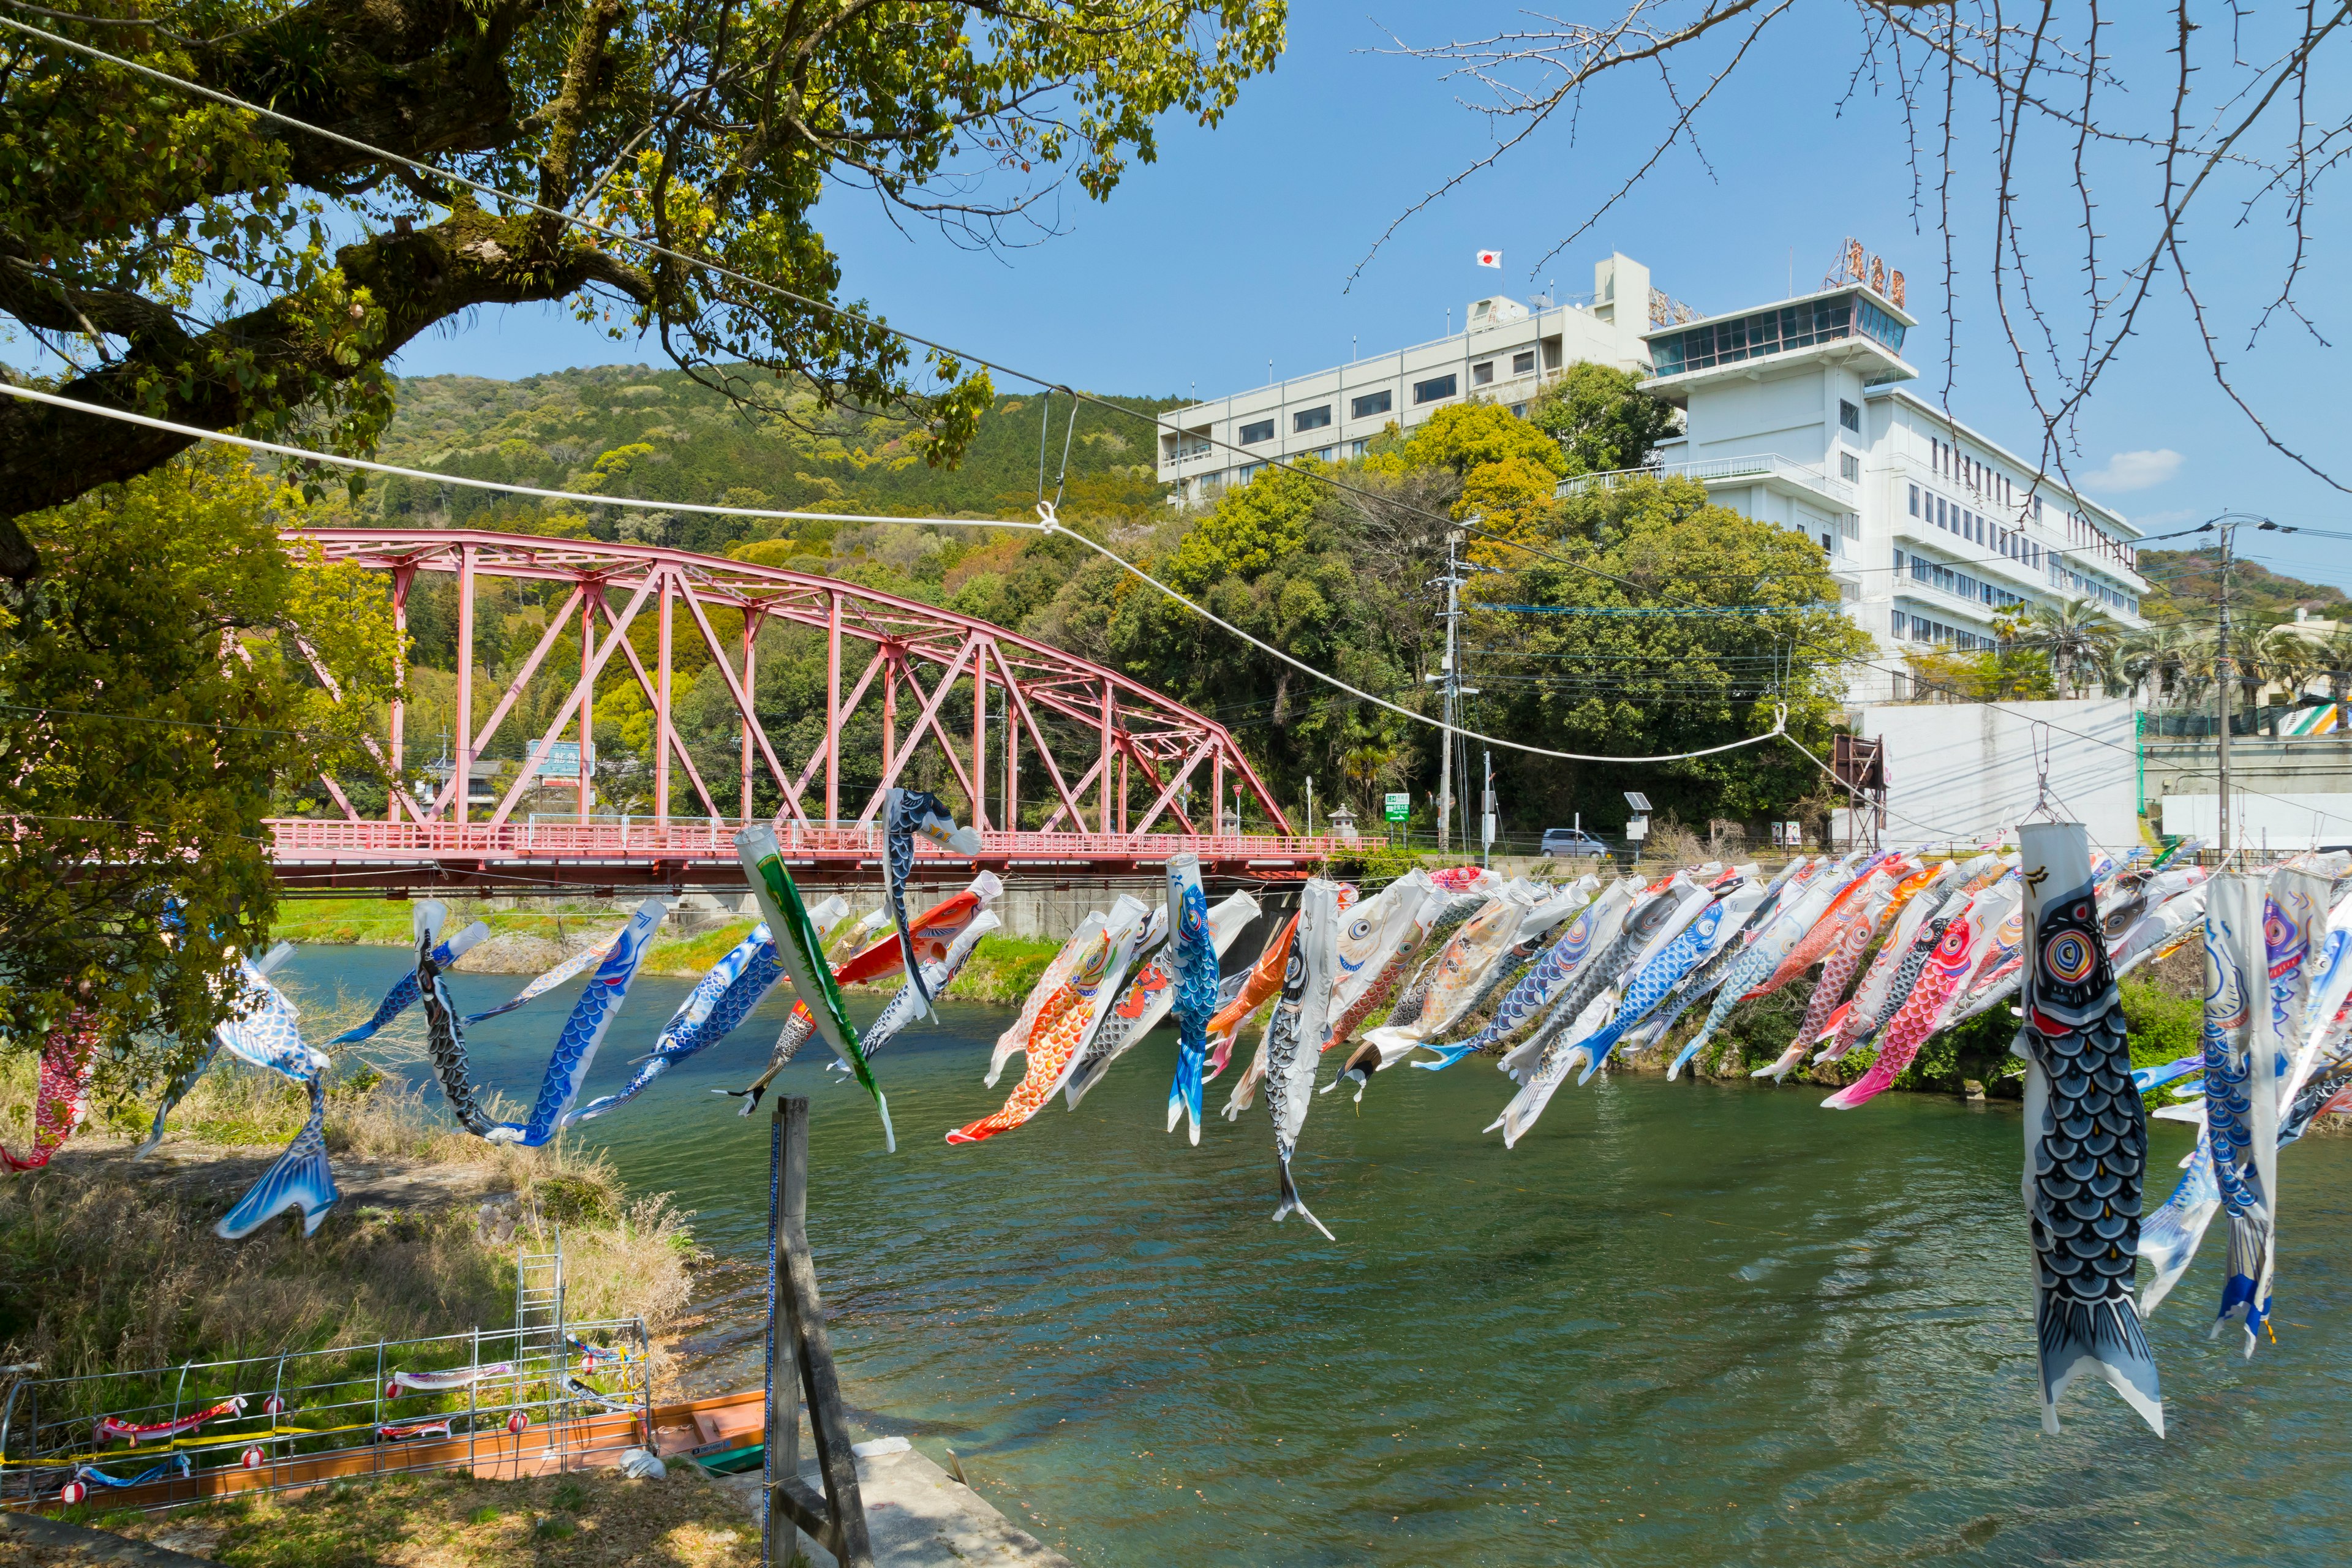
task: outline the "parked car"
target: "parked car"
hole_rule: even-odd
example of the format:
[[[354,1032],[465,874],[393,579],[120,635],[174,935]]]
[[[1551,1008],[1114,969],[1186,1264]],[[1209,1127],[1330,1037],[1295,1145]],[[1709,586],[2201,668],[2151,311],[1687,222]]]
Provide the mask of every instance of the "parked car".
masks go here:
[[[1606,858],[1610,853],[1608,847],[1597,837],[1576,828],[1551,828],[1543,834],[1539,854],[1545,858]]]

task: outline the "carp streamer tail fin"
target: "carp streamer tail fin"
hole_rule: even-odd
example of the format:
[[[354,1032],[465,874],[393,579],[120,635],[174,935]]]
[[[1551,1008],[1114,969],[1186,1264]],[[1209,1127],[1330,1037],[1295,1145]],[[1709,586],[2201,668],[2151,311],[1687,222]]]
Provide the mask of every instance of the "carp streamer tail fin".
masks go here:
[[[312,1107],[303,1126],[288,1148],[228,1214],[215,1225],[215,1234],[226,1239],[240,1240],[289,1207],[300,1210],[304,1236],[313,1234],[341,1197],[330,1170],[323,1131],[325,1096],[322,1083],[315,1077],[309,1084]]]
[[[1424,1070],[1438,1071],[1448,1068],[1474,1052],[1475,1048],[1472,1044],[1462,1042],[1424,1047],[1440,1058],[1434,1061],[1421,1061],[1412,1064]]]
[[[2085,1371],[2100,1374],[2161,1438],[2166,1427],[2157,1371],[2139,1316],[2126,1298],[2086,1302],[2053,1289],[2042,1292],[2036,1307],[2043,1430],[2049,1434],[2059,1432],[2056,1405],[2071,1380]]]
[[[1296,1211],[1328,1240],[1336,1241],[1336,1237],[1328,1229],[1306,1206],[1295,1184],[1287,1159],[1281,1159],[1279,1163],[1280,1203],[1271,1217],[1276,1224]]]
[[[1201,1056],[1188,1051],[1180,1056],[1175,1080],[1168,1102],[1167,1131],[1173,1133],[1181,1121],[1189,1118],[1190,1142],[1198,1146],[1203,1112],[1203,1061]]]
[[[2269,1315],[2271,1303],[2268,1298],[2270,1232],[2268,1226],[2259,1215],[2229,1215],[2227,1268],[2219,1311],[2208,1335],[2216,1338],[2224,1325],[2242,1316],[2244,1328],[2244,1355],[2251,1360],[2255,1351],[2259,1331]]]

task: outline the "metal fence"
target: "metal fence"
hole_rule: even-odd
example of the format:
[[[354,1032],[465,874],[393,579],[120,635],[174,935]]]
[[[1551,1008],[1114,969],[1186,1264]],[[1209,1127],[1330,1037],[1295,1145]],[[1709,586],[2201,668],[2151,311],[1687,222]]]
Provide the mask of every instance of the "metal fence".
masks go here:
[[[512,1328],[351,1345],[272,1356],[17,1382],[0,1403],[0,1507],[81,1502],[152,1510],[245,1490],[298,1489],[344,1478],[467,1468],[484,1476],[523,1477],[606,1462],[652,1432],[649,1339],[640,1318],[563,1323],[559,1310]]]

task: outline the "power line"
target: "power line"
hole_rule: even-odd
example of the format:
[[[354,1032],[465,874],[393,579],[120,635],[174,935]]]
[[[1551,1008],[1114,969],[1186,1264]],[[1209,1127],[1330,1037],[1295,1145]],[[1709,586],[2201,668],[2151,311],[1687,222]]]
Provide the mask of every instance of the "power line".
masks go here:
[[[1487,744],[1534,755],[1570,761],[1650,763],[1687,760],[1760,743],[1780,732],[1780,729],[1707,749],[1652,757],[1631,757],[1569,752],[1465,731],[1350,685],[1233,625],[1108,549],[1059,521],[1050,502],[1039,504],[1040,522],[1025,522],[941,518],[876,517],[865,521],[976,528],[1013,528],[1055,535],[1076,542],[1198,616],[1333,689],[1418,722]],[[26,387],[0,383],[0,394],[212,442],[326,464],[448,482],[490,490],[606,505],[655,507],[663,504],[625,498],[604,498],[460,476],[446,475],[329,454],[184,425],[76,400]],[[698,504],[697,511],[812,521],[837,515]]]
[[[321,138],[654,255],[723,277],[808,309],[824,312],[944,355],[1002,373],[1164,430],[1171,423],[987,357],[966,353],[838,305],[545,205],[446,169],[368,143],[13,18],[0,16],[0,26],[203,98]],[[1649,759],[1588,756],[1551,751],[1459,730],[1350,687],[1225,622],[1107,549],[1047,516],[1043,523],[809,513],[690,503],[647,502],[504,484],[335,457],[167,422],[5,384],[0,391],[97,415],[311,461],[593,505],[641,505],[659,510],[793,520],[941,523],[958,526],[1024,528],[1073,539],[1213,624],[1337,689],[1423,723],[1511,750],[1569,760],[1611,762],[1664,762],[1727,751],[1786,733],[1785,728],[1706,752]],[[1265,458],[1260,463],[1452,527],[1454,521],[1279,458]],[[1584,563],[1569,561],[1475,526],[1480,536],[1646,593],[1640,585]],[[1234,444],[1206,437],[1209,445],[1244,458],[1254,455]]]

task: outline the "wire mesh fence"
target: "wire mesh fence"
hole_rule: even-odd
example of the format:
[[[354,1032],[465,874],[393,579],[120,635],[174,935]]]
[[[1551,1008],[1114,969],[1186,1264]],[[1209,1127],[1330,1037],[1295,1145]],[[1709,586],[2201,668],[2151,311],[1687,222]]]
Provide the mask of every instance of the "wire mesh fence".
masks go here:
[[[520,1316],[516,1327],[166,1367],[16,1382],[0,1405],[0,1507],[98,1501],[116,1507],[158,1509],[236,1491],[297,1489],[340,1479],[465,1468],[485,1477],[521,1477],[612,1462],[652,1431],[649,1337],[640,1318],[565,1323],[557,1310]]]

